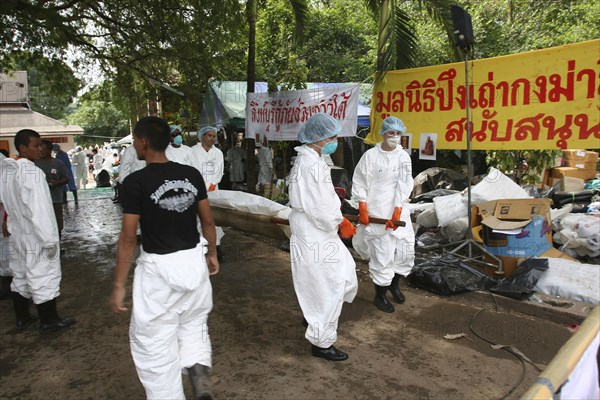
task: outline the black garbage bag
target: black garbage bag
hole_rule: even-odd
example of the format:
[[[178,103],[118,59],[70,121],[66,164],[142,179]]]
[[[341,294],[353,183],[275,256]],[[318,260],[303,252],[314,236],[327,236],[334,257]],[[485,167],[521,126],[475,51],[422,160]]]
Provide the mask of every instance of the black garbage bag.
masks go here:
[[[554,207],[561,207],[567,204],[574,203],[585,203],[589,204],[594,194],[594,191],[581,191],[579,192],[555,192],[552,197]]]
[[[467,177],[460,172],[454,170],[438,167],[432,167],[418,174],[414,179],[414,186],[411,198],[415,197],[423,193],[426,193],[436,189],[443,189],[461,191],[467,187]]]
[[[444,196],[458,193],[460,192],[456,190],[444,189],[436,189],[429,192],[421,194],[411,199],[410,203],[432,203],[435,197]]]
[[[448,295],[480,290],[487,290],[497,285],[497,280],[469,266],[458,258],[450,254],[425,260],[423,259],[415,260],[415,265],[407,278],[409,283],[416,287],[421,288],[440,295]]]
[[[110,177],[109,172],[103,169],[97,174],[96,179],[96,187],[111,187]]]
[[[520,300],[526,299],[534,292],[534,288],[540,278],[548,269],[548,259],[529,259],[520,266],[511,277],[500,280],[499,284],[495,287],[489,289],[491,292],[508,297]]]

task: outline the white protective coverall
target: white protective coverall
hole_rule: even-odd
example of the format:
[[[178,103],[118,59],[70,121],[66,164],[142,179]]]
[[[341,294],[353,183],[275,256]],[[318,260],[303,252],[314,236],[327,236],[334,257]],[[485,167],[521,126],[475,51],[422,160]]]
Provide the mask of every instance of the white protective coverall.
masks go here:
[[[78,150],[73,156],[73,163],[75,174],[75,178],[76,186],[78,190],[86,187],[89,172],[88,165],[88,158],[83,150]]]
[[[271,150],[268,146],[263,146],[258,148],[258,156],[257,156],[259,167],[258,184],[263,185],[271,183],[271,178],[273,166],[272,161],[272,155]]]
[[[224,159],[222,151],[213,145],[207,152],[200,142],[191,147],[194,162],[193,166],[200,171],[206,185],[207,190],[211,184],[215,184],[218,190],[218,185],[221,181],[224,174]]]
[[[336,342],[338,321],[344,301],[351,303],[357,293],[358,285],[355,269],[355,263],[350,253],[338,236],[338,226],[343,219],[340,209],[340,201],[334,190],[331,180],[331,170],[317,152],[306,145],[295,148],[298,154],[290,175],[290,203],[292,210],[289,217],[291,231],[290,246],[292,274],[294,286],[303,315],[309,324],[305,336],[313,345],[322,348],[327,348]]]
[[[374,283],[379,286],[389,286],[395,274],[407,276],[410,272],[414,264],[414,255],[415,237],[410,218],[410,211],[408,207],[408,199],[413,189],[412,166],[410,156],[399,145],[392,151],[384,151],[379,143],[364,153],[357,165],[354,172],[352,186],[352,195],[359,202],[363,201],[367,203],[369,216],[385,219],[390,219],[395,207],[402,207],[401,221],[405,221],[406,226],[386,230],[385,225],[371,223],[367,226],[359,224],[357,232],[352,241],[354,248],[363,259],[370,259],[369,264],[370,275]]]
[[[177,148],[169,144],[166,149],[165,153],[168,160],[174,162],[190,166],[194,166],[193,154],[190,147],[186,145],[181,145]]]
[[[137,159],[137,154],[135,149],[133,145],[129,145],[124,151],[121,159],[119,171],[118,182],[122,184],[124,180],[128,175],[145,167],[146,165],[146,161]]]
[[[0,176],[0,198],[8,214],[7,225],[8,229],[11,234],[10,259],[10,265],[13,275],[11,290],[18,292],[21,296],[32,299],[35,304],[42,304],[59,296],[61,276],[59,238],[58,229],[45,173],[30,160],[23,158],[17,160],[6,158],[0,162],[1,171]]]
[[[207,191],[212,183],[216,185],[215,191],[218,191],[218,186],[224,174],[224,159],[222,151],[214,146],[211,147],[208,152],[204,148],[200,142],[191,147],[193,158],[193,165],[201,174],[204,180]],[[225,236],[224,230],[220,226],[216,226],[216,245],[219,246],[223,237]],[[198,228],[201,232],[201,226],[198,218]]]
[[[10,250],[11,252],[10,243],[10,237],[5,237],[2,235],[0,235],[0,277],[4,277],[13,276],[10,267]],[[0,218],[4,218],[5,209],[2,203],[0,203]]]
[[[230,179],[232,183],[240,182],[244,182],[245,168],[244,164],[246,157],[246,150],[240,147],[231,147],[227,152],[226,159],[229,163],[230,175]]]
[[[132,295],[134,307],[132,312],[130,329],[131,351],[140,380],[145,388],[148,399],[184,399],[181,374],[187,373],[186,369],[198,363],[210,368],[212,364],[211,344],[207,324],[208,315],[212,308],[212,289],[208,274],[208,269],[204,255],[206,251],[206,241],[201,237],[201,243],[195,248],[162,255],[147,253],[142,250],[136,264]]]

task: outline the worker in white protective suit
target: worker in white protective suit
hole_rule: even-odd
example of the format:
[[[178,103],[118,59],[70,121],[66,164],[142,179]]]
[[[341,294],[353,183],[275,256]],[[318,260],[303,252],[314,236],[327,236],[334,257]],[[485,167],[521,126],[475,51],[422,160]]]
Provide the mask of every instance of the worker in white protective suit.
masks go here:
[[[195,145],[191,147],[193,158],[193,166],[200,171],[206,186],[207,192],[214,192],[218,190],[218,186],[221,181],[224,174],[224,157],[222,151],[215,146],[217,139],[217,128],[210,126],[199,128],[198,135],[199,142]],[[225,234],[223,230],[220,226],[216,226],[217,240],[217,250],[220,262],[222,256],[220,247],[221,241]]]
[[[115,187],[115,197],[112,202],[119,202],[119,195],[124,179],[132,173],[141,169],[146,166],[146,161],[137,159],[137,154],[135,149],[133,145],[130,145],[123,151],[120,163],[119,169],[119,173]]]
[[[259,165],[259,175],[258,173],[257,183],[259,187],[264,189],[267,185],[271,185],[273,164],[272,161],[272,153],[269,147],[268,142],[266,135],[262,135],[262,140],[257,141],[256,145],[258,148],[257,160]]]
[[[216,250],[216,235],[204,181],[201,175],[195,168],[168,160],[164,152],[169,143],[169,127],[166,121],[158,117],[151,116],[140,119],[134,129],[134,145],[139,158],[146,161],[146,167],[129,175],[123,183],[120,196],[123,213],[122,227],[118,243],[114,285],[110,300],[111,309],[119,314],[128,310],[124,307],[125,287],[137,245],[136,232],[139,223],[143,240],[142,249],[136,263],[133,284],[133,303],[130,334],[131,351],[138,375],[149,399],[184,399],[181,373],[188,374],[191,381],[195,399],[213,399],[209,375],[212,364],[212,350],[207,328],[207,317],[212,308],[212,289],[209,276],[219,272]],[[196,215],[201,219],[202,234],[197,230]]]
[[[61,272],[59,234],[50,193],[44,172],[33,163],[41,158],[42,142],[40,136],[36,131],[25,129],[18,131],[13,142],[20,156],[17,160],[7,158],[1,161],[0,200],[4,205],[7,215],[7,230],[11,237],[10,266],[13,276],[11,287],[13,294],[13,301],[16,318],[16,327],[19,332],[31,325],[34,320],[29,312],[29,303],[31,299],[36,306],[40,321],[40,332],[44,333],[66,328],[76,322],[70,318],[60,318],[57,312],[56,299],[60,293]]]
[[[383,137],[383,141],[364,153],[355,168],[352,185],[352,195],[359,203],[359,225],[356,234],[353,238],[353,247],[363,259],[369,259],[369,269],[376,291],[374,303],[379,310],[389,313],[394,312],[394,306],[386,299],[386,291],[390,291],[394,300],[398,303],[402,303],[406,300],[399,288],[399,276],[408,276],[414,264],[414,255],[415,237],[410,218],[410,212],[408,206],[409,197],[413,189],[412,165],[410,157],[399,144],[401,135],[407,131],[404,124],[398,117],[390,116],[383,121],[380,133]],[[369,223],[369,216],[388,220],[386,224]],[[394,221],[404,221],[406,225],[402,227],[395,226]]]
[[[77,146],[76,151],[73,156],[73,160],[72,164],[75,170],[75,178],[76,186],[78,190],[85,189],[87,183],[89,172],[88,158],[87,157],[81,146]]]
[[[331,181],[331,171],[322,158],[322,154],[332,154],[337,149],[337,136],[341,130],[339,122],[327,114],[320,113],[312,116],[300,129],[297,139],[305,145],[295,148],[298,154],[290,174],[290,187],[289,191],[291,211],[289,221],[291,230],[290,247],[292,274],[295,291],[304,316],[306,329],[305,337],[312,345],[312,355],[334,361],[341,361],[347,359],[348,355],[333,346],[337,338],[338,321],[344,301],[351,303],[357,292],[358,285],[355,270],[355,261],[339,237],[350,238],[355,233],[356,227],[342,216],[340,209],[341,204]]]
[[[170,137],[171,141],[165,152],[167,157],[171,161],[176,162],[185,165],[192,166],[194,165],[193,156],[191,148],[183,143],[182,128],[177,125],[170,125]]]
[[[8,233],[6,222],[6,213],[3,205],[0,201],[0,218],[2,218],[2,235],[0,235],[0,276],[1,280],[0,295],[0,300],[11,299],[12,297],[12,292],[10,288],[12,281],[12,273],[9,266],[10,236]],[[4,154],[0,152],[0,161],[6,158]]]

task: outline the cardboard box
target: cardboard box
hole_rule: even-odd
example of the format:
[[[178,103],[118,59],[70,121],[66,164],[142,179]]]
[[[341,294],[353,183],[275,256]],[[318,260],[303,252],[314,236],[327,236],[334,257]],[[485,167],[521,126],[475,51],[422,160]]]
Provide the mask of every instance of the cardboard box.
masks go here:
[[[571,149],[569,150],[563,150],[563,157],[567,162],[567,160],[574,163],[584,163],[588,162],[593,163],[597,163],[599,158],[599,152],[588,151],[579,149]]]
[[[497,257],[502,261],[502,265],[504,273],[499,275],[496,268],[490,267],[485,267],[484,269],[486,274],[498,277],[510,277],[526,259],[522,258],[506,257],[501,256]],[[574,261],[578,261],[557,249],[553,247],[534,258],[559,258]],[[486,254],[484,257],[484,261],[492,264],[496,264],[495,260]]]
[[[565,177],[559,180],[552,178],[552,186],[558,185],[558,189],[561,191],[570,192],[579,192],[584,190],[585,184],[585,180],[571,177]]]
[[[517,268],[520,260],[537,256],[552,248],[552,231],[550,223],[550,213],[551,203],[550,199],[504,199],[482,203],[474,207],[471,224],[477,241],[476,232],[479,225],[484,248],[491,254],[500,258],[503,264],[504,276],[509,277]],[[497,275],[497,270],[491,267],[486,267],[485,272],[491,275]],[[493,259],[488,255],[483,258],[487,262],[493,263]]]
[[[567,177],[571,177],[586,180],[594,179],[596,175],[596,171],[587,170],[574,167],[556,167],[551,169],[551,178],[560,179]]]

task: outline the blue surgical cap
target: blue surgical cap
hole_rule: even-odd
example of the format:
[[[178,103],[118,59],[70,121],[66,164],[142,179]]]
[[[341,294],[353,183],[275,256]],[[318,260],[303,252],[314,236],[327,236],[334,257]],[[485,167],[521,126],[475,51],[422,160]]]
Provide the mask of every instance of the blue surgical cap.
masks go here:
[[[324,113],[318,113],[311,116],[307,121],[300,129],[298,135],[298,140],[302,143],[308,144],[318,142],[318,141],[336,136],[341,132],[341,124],[335,119],[329,115]]]
[[[177,131],[182,132],[182,128],[178,125],[170,125],[170,133],[172,133],[176,130],[179,130]]]
[[[206,132],[215,131],[216,133],[217,129],[215,127],[211,126],[207,126],[199,129],[198,134],[198,138],[200,139],[202,138],[204,134],[208,133]]]
[[[399,118],[392,116],[388,116],[383,122],[380,130],[380,134],[383,135],[388,132],[393,131],[399,131],[403,135],[406,131],[406,127],[404,123]]]

